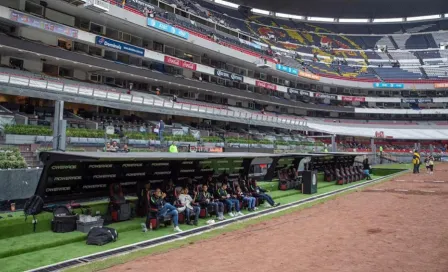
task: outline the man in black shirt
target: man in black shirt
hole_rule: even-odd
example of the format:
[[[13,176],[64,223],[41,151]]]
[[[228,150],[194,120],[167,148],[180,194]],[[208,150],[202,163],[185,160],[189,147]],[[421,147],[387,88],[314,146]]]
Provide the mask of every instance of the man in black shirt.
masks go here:
[[[224,206],[223,202],[215,201],[213,196],[212,194],[208,192],[208,187],[205,183],[202,187],[202,191],[197,194],[196,200],[199,204],[200,202],[201,207],[206,208],[212,207],[215,212],[216,210],[217,218],[220,221],[225,219],[223,215],[224,211]]]
[[[234,197],[227,192],[227,184],[224,183],[221,188],[218,189],[217,194],[218,199],[226,205],[227,205],[228,209],[228,215],[232,217],[237,216],[244,215],[240,210],[239,200]],[[235,209],[235,213],[232,212],[233,207]]]
[[[172,216],[173,221],[174,229],[177,233],[183,231],[179,228],[178,223],[178,212],[176,208],[172,205],[168,203],[165,202],[165,200],[166,194],[161,192],[162,191],[158,188],[157,188],[150,198],[150,206],[152,210],[157,210],[157,215],[158,217],[162,217],[168,215]]]

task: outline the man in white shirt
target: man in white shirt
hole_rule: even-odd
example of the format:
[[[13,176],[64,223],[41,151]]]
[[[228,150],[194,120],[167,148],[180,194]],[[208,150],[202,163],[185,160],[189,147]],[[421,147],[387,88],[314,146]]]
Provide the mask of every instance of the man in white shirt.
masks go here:
[[[188,194],[188,188],[186,187],[184,188],[183,188],[180,195],[179,194],[179,199],[180,203],[186,207],[185,212],[186,221],[187,225],[191,225],[193,224],[196,226],[198,225],[198,221],[200,213],[200,206],[195,203],[193,198]],[[191,213],[193,210],[195,218],[193,223],[192,223],[190,219]],[[195,196],[196,198],[196,193]]]

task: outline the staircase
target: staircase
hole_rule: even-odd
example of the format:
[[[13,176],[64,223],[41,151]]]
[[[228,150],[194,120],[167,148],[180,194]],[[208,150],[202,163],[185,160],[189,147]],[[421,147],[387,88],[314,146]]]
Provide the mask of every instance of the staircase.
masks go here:
[[[40,167],[40,161],[36,154],[36,152],[32,150],[32,146],[30,145],[20,145],[19,148],[21,154],[25,160],[27,164],[27,166],[32,168],[39,167]]]
[[[428,34],[424,34],[423,36],[427,42],[428,46],[428,48],[438,48],[438,46],[432,35]]]
[[[31,151],[21,151],[21,154],[24,158],[28,166],[28,167],[35,168],[40,166],[40,162],[36,155],[36,153]]]
[[[399,49],[399,47],[395,40],[394,40],[392,36],[388,36],[392,44],[394,45],[395,49]]]
[[[421,65],[424,65],[425,64],[423,60],[420,55],[416,52],[413,52],[413,54],[419,61]]]
[[[384,81],[378,74],[375,69],[369,68],[368,67],[368,72],[369,72],[375,75],[376,78],[382,82],[384,82]]]
[[[429,79],[429,77],[425,70],[423,69],[425,68],[419,67],[420,70],[422,75],[423,75],[425,79]]]

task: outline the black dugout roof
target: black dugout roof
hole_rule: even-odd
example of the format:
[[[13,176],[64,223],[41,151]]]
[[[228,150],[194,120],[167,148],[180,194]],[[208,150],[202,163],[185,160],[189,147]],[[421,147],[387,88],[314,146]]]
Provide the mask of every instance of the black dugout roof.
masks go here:
[[[273,176],[276,165],[282,158],[294,159],[296,167],[303,158],[310,157],[318,160],[322,157],[334,156],[330,154],[319,154],[297,153],[279,154],[239,152],[213,153],[179,153],[157,152],[113,153],[109,152],[58,152],[50,151],[40,153],[40,159],[45,164],[35,193],[41,196],[46,203],[75,200],[108,197],[110,184],[120,183],[124,194],[136,194],[145,184],[150,183],[158,186],[172,179],[177,185],[183,184],[187,178],[202,180],[210,176],[219,177],[225,175],[235,178],[241,175],[248,176],[253,160],[259,158],[271,158],[272,162],[268,176]]]

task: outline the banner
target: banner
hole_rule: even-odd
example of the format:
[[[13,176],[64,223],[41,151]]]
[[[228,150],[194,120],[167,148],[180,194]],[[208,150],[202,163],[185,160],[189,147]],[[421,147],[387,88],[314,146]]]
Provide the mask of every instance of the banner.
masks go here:
[[[288,93],[293,94],[297,94],[298,95],[300,91],[300,90],[295,89],[291,88],[288,88]]]
[[[373,83],[373,87],[376,88],[385,88],[400,89],[404,88],[404,84],[402,83],[386,83],[380,82],[382,83]]]
[[[401,101],[403,103],[431,103],[433,102],[432,98],[402,98]]]
[[[145,7],[151,10],[155,10],[155,7],[144,1],[136,0],[126,0],[126,6],[130,6],[138,10],[143,11]]]
[[[375,134],[375,138],[385,138],[385,135],[383,131],[376,131]]]
[[[140,56],[144,56],[145,50],[142,48],[134,46],[124,43],[110,39],[99,36],[96,36],[95,40],[96,44],[107,47],[122,51],[128,53]]]
[[[448,83],[435,83],[434,86],[434,88],[448,88]]]
[[[261,45],[259,45],[255,43],[253,43],[249,41],[244,40],[240,38],[239,41],[242,43],[255,48],[260,50],[262,49]]]
[[[189,151],[190,152],[197,153],[195,152],[204,153],[220,153],[224,152],[223,148],[221,147],[214,147],[196,146],[190,146]]]
[[[11,11],[10,15],[10,19],[16,22],[20,23],[36,28],[48,31],[66,36],[74,38],[78,38],[78,30],[59,24],[50,22],[36,17],[14,11]]]
[[[256,80],[258,81],[256,81],[256,86],[266,88],[266,89],[277,90],[277,86],[274,84],[269,83],[261,81]]]
[[[342,101],[353,102],[365,102],[365,97],[348,96],[342,96]]]
[[[189,33],[180,29],[176,28],[172,26],[158,21],[151,18],[147,18],[147,25],[154,28],[173,35],[180,37],[184,39],[188,39],[189,37]]]
[[[234,73],[228,72],[223,70],[215,69],[215,75],[220,77],[222,78],[229,79],[235,81],[242,82],[243,80],[243,76]]]
[[[322,93],[315,93],[315,97],[322,98],[324,98],[325,100],[325,98],[333,100],[337,100],[337,95]]]
[[[295,94],[303,96],[313,97],[314,95],[314,93],[309,91],[299,90],[291,88],[289,88],[289,93],[294,94]]]
[[[164,62],[167,64],[177,66],[183,68],[185,68],[196,71],[197,67],[197,64],[179,59],[168,56],[165,56],[164,58]]]
[[[300,95],[305,96],[313,97],[314,95],[314,93],[313,92],[305,91],[300,91]]]
[[[288,73],[294,75],[298,75],[298,69],[286,66],[280,64],[276,64],[276,69],[280,71]]]
[[[302,77],[303,77],[315,80],[320,80],[320,76],[310,73],[307,72],[299,71],[298,75]]]

